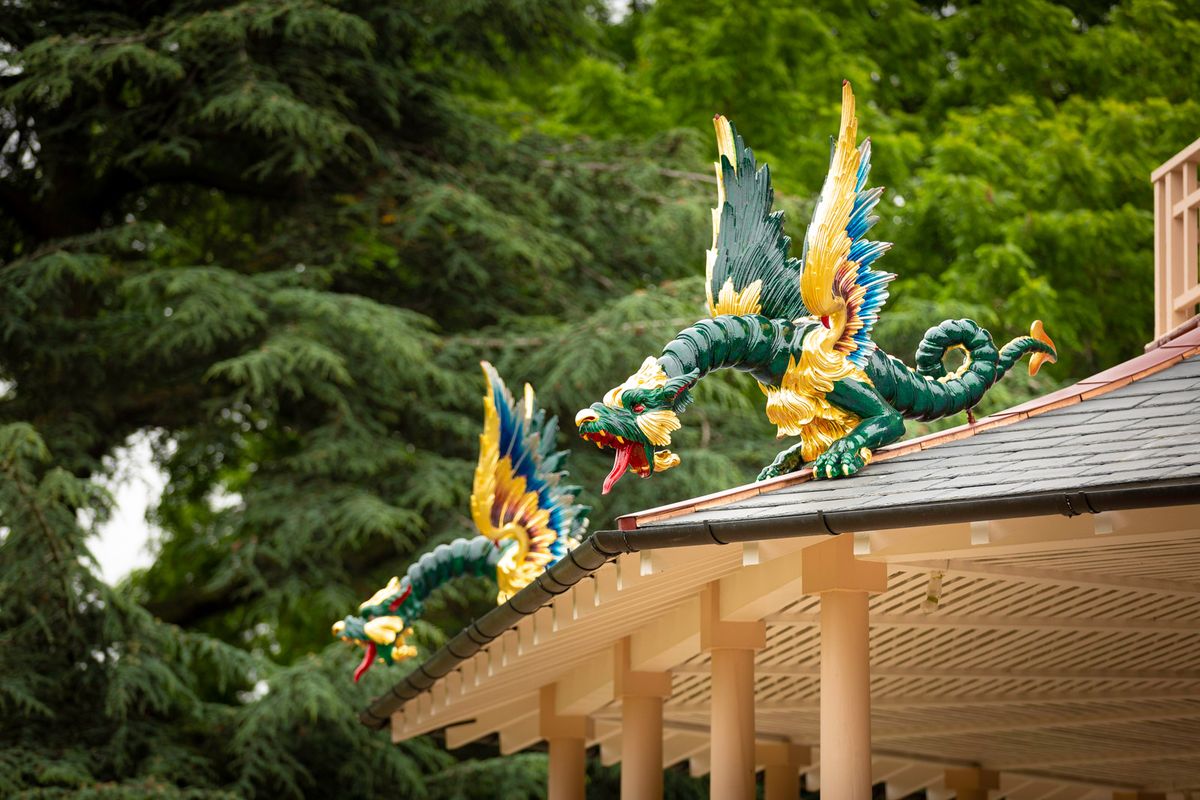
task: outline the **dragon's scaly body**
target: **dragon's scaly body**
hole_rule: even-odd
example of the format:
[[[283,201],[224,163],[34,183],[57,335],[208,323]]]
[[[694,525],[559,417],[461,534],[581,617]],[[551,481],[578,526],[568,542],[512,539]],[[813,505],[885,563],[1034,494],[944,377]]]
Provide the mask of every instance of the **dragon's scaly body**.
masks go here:
[[[556,418],[536,407],[533,390],[527,383],[522,401],[515,400],[491,364],[481,363],[489,386],[484,398],[484,424],[471,495],[471,515],[480,535],[440,545],[411,564],[403,578],[395,577],[351,615],[333,624],[333,635],[364,647],[364,658],[355,673],[355,681],[376,661],[389,664],[411,657],[418,651],[404,640],[412,632],[410,624],[422,615],[426,598],[449,580],[466,575],[483,576],[496,582],[498,602],[504,602],[577,544],[586,530],[589,508],[574,502],[580,487],[565,485],[566,472],[562,468],[567,451],[555,451]]]
[[[785,450],[759,474],[762,480],[811,462],[816,477],[850,476],[868,464],[873,450],[902,436],[904,417],[931,420],[968,410],[1026,353],[1031,353],[1030,374],[1055,357],[1053,344],[1036,321],[1030,332],[997,350],[989,333],[970,320],[947,320],[929,330],[919,346],[915,371],[879,349],[869,337],[893,276],[872,267],[890,245],[866,239],[882,189],[865,187],[870,167],[870,142],[855,147],[857,124],[850,84],[844,85],[841,131],[834,143],[830,169],[807,232],[802,259],[789,257],[790,239],[783,232],[783,213],[774,211],[769,169],[761,167],[727,119],[716,117],[718,204],[713,212],[714,236],[707,263],[708,306],[711,316],[679,332],[658,357],[648,357],[637,372],[575,418],[581,436],[615,452],[614,465],[603,487],[606,493],[627,470],[645,477],[679,464],[679,457],[664,448],[681,425],[678,415],[690,401],[690,388],[711,371],[729,368],[751,373],[767,396],[766,413],[782,436],[798,436],[801,441]],[[941,360],[950,348],[965,351],[964,364],[948,376]]]

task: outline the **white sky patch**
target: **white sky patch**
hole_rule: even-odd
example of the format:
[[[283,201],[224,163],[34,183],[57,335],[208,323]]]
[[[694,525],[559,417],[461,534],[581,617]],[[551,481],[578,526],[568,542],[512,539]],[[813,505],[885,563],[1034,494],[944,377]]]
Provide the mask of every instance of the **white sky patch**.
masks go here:
[[[157,504],[167,482],[167,475],[152,461],[152,432],[141,432],[133,436],[113,453],[112,460],[116,467],[112,478],[100,482],[113,495],[114,505],[111,519],[101,526],[96,537],[89,544],[99,564],[102,578],[109,584],[116,584],[134,569],[149,566],[154,560],[151,543],[156,531],[146,520],[147,512]]]
[[[630,11],[630,0],[606,0],[605,4],[609,15],[609,21],[614,24],[619,23],[627,17]]]
[[[210,507],[216,511],[220,511],[241,506],[243,499],[240,493],[227,491],[224,487],[217,485],[209,494],[207,499]]]

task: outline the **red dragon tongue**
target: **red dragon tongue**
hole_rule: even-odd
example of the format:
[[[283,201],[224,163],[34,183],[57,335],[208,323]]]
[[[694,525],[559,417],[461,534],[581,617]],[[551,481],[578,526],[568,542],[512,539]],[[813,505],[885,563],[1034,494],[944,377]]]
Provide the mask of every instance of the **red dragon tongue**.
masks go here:
[[[362,676],[373,664],[376,654],[376,646],[374,642],[367,642],[363,659],[354,672],[354,682],[357,683]]]
[[[602,494],[607,495],[615,484],[624,474],[627,470],[631,462],[633,449],[634,445],[628,444],[623,446],[619,446],[613,449],[615,453],[613,467],[603,483]]]

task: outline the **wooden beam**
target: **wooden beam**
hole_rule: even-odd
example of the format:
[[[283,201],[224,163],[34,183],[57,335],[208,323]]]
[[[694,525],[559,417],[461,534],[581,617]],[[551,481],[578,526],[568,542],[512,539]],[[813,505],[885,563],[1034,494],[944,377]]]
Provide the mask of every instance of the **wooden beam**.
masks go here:
[[[996,800],[1013,800],[1013,794],[1033,785],[1036,779],[1009,775],[1001,775],[1001,786]]]
[[[601,743],[600,748],[600,760],[602,765],[606,767],[610,767],[620,763],[624,747],[624,743],[622,735],[618,733]]]
[[[709,739],[706,733],[699,735],[694,733],[673,731],[664,734],[663,767],[666,769],[707,751],[709,747]]]
[[[1200,704],[1187,709],[1164,709],[1157,711],[1137,711],[1125,713],[1111,713],[1077,716],[1067,715],[1061,712],[1054,715],[1028,719],[1008,721],[996,718],[989,723],[918,730],[911,727],[900,729],[879,731],[872,734],[875,741],[953,737],[976,734],[990,734],[999,732],[1088,727],[1114,724],[1189,719],[1200,719]]]
[[[1139,509],[1105,513],[1099,537],[1095,516],[1087,513],[1072,517],[1053,515],[986,521],[986,538],[979,535],[984,529],[983,524],[962,523],[866,532],[869,553],[865,560],[884,561],[890,564],[936,558],[975,558],[1030,553],[1071,548],[1086,548],[1155,541],[1165,541],[1195,535],[1200,514],[1200,504],[1161,508]]]
[[[1002,793],[1001,800],[1045,800],[1062,789],[1064,785],[1044,779],[1035,779],[1014,790],[1007,790]]]
[[[612,647],[608,646],[598,650],[582,664],[574,668],[557,682],[556,692],[557,714],[567,716],[589,714],[612,700],[614,681]]]
[[[1127,752],[1092,753],[1086,756],[1073,756],[1032,762],[995,765],[988,765],[995,770],[1019,770],[1026,771],[1043,769],[1049,767],[1068,767],[1102,763],[1125,763],[1200,758],[1200,749],[1161,749],[1149,751]]]
[[[889,564],[889,569],[912,572],[942,571],[949,575],[989,578],[998,578],[1040,585],[1059,586],[1080,586],[1120,590],[1129,589],[1145,592],[1193,597],[1200,596],[1200,583],[1195,584],[1156,579],[1136,578],[1092,572],[1059,570],[1030,567],[1013,567],[991,564],[975,564],[968,560],[952,559],[946,561],[910,562]]]
[[[872,627],[1047,630],[1097,630],[1121,632],[1135,631],[1139,632],[1154,631],[1194,635],[1200,632],[1200,622],[1192,620],[1163,620],[1130,618],[1122,619],[1105,619],[1064,617],[972,616],[940,615],[936,614],[874,614],[869,621]],[[815,627],[819,621],[817,613],[778,613],[763,617],[767,625]]]
[[[883,783],[884,784],[902,774],[911,767],[911,763],[902,761],[893,761],[889,759],[884,759],[874,758],[872,761],[872,779],[874,784]]]
[[[944,773],[944,767],[934,764],[922,763],[913,763],[902,773],[887,782],[885,786],[885,797],[889,800],[900,800],[920,791],[934,786],[942,782]]]
[[[1074,679],[1081,680],[1172,681],[1200,681],[1200,671],[1152,670],[1121,670],[1065,669],[1052,666],[1041,668],[982,669],[969,667],[960,669],[923,667],[919,665],[905,667],[882,665],[871,667],[871,674],[875,677],[920,678],[954,678],[1004,680],[1019,680],[1034,679],[1051,680]],[[775,676],[820,677],[819,665],[768,664],[755,666],[756,675]],[[673,671],[678,674],[706,674],[710,672],[710,664],[682,664]]]
[[[1082,800],[1089,796],[1094,796],[1099,790],[1091,787],[1075,786],[1061,786],[1046,796],[1046,800]]]
[[[630,665],[632,670],[653,672],[667,670],[700,652],[700,600],[697,595],[693,595],[665,612],[657,615],[645,625],[634,631],[630,638]]]
[[[505,725],[528,717],[535,718],[538,713],[536,696],[527,695],[484,711],[471,721],[446,728],[446,745],[448,749],[456,749],[497,731]]]
[[[732,622],[756,622],[765,615],[801,597],[802,565],[805,550],[797,550],[769,560],[761,560],[766,553],[761,549],[756,549],[755,556],[757,563],[747,566],[721,579],[719,594],[720,601],[719,618]]]
[[[502,755],[510,755],[521,751],[535,744],[542,739],[538,714],[536,713],[515,719],[506,724],[499,729],[500,751]]]
[[[593,718],[593,723],[592,735],[587,741],[586,746],[589,748],[597,746],[602,746],[614,740],[620,741],[621,728],[619,723],[615,720],[600,720]]]
[[[901,711],[913,709],[925,709],[975,707],[996,707],[1010,705],[1032,705],[1057,703],[1090,704],[1110,704],[1117,702],[1196,700],[1199,694],[1194,690],[1175,690],[1161,691],[1144,691],[1101,693],[1004,694],[996,695],[942,695],[872,698],[872,708],[878,710]],[[800,702],[777,701],[756,703],[757,713],[778,713],[819,712],[819,704],[814,701]],[[665,713],[690,714],[708,713],[709,706],[705,703],[682,703],[666,706]]]

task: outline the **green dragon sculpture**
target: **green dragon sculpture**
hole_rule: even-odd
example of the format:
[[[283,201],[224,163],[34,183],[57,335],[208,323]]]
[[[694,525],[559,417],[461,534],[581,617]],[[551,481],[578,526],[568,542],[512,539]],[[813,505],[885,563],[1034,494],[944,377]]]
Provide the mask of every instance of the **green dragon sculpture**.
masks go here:
[[[1037,320],[1029,333],[997,349],[990,334],[970,319],[947,320],[928,330],[917,350],[915,370],[877,348],[870,335],[894,275],[871,268],[891,244],[866,240],[883,188],[866,188],[871,152],[869,139],[856,147],[857,123],[852,87],[844,81],[840,131],[833,143],[830,167],[808,227],[800,260],[789,256],[790,238],[784,234],[782,212],[772,210],[773,194],[768,166],[760,167],[729,120],[716,116],[718,200],[713,213],[713,242],[707,253],[707,304],[711,316],[679,332],[658,357],[648,357],[637,372],[575,417],[581,437],[614,452],[614,464],[602,487],[605,495],[627,471],[645,477],[679,464],[679,456],[667,449],[695,383],[714,370],[735,369],[752,374],[766,395],[766,413],[781,438],[799,436],[799,442],[783,450],[758,476],[760,481],[811,464],[815,479],[856,474],[869,463],[874,450],[903,436],[905,418],[932,420],[967,411],[1023,356],[1030,352],[1029,374],[1057,358],[1055,347]],[[951,348],[965,352],[964,363],[948,375],[942,359]]]
[[[503,603],[576,545],[586,532],[590,508],[574,503],[580,487],[566,485],[565,451],[554,451],[558,420],[536,407],[534,391],[527,383],[522,401],[516,401],[490,363],[481,363],[489,387],[484,396],[484,424],[470,502],[472,519],[480,534],[438,546],[411,565],[403,578],[396,577],[360,606],[358,612],[332,624],[333,636],[364,648],[364,657],[353,675],[356,682],[375,663],[392,664],[416,655],[417,649],[405,641],[412,634],[411,623],[422,615],[426,598],[448,581],[466,574],[487,577],[496,582],[498,602]]]

